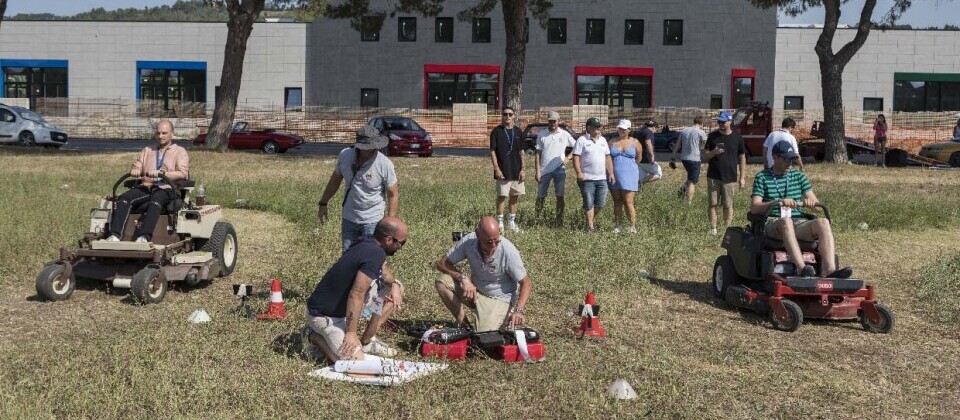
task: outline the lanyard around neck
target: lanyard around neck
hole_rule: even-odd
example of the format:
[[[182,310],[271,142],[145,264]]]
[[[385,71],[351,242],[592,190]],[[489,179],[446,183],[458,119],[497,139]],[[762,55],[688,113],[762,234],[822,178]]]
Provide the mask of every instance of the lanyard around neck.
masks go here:
[[[169,146],[163,150],[163,154],[161,155],[159,146],[158,146],[155,157],[156,159],[156,170],[160,170],[162,168],[165,158],[166,153],[169,151]]]
[[[779,197],[784,199],[789,197],[787,195],[790,181],[789,176],[789,167],[786,172],[783,176],[785,179],[782,195]],[[775,190],[779,195],[780,191],[780,183],[777,176],[774,173],[773,167],[769,169],[769,170],[772,177],[775,183]]]

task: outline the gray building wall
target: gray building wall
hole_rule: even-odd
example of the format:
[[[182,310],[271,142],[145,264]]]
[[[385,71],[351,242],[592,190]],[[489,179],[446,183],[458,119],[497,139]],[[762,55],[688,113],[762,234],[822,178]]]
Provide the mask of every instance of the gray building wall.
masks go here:
[[[95,22],[73,21],[5,21],[0,28],[0,59],[43,59],[68,60],[68,97],[136,98],[136,61],[193,61],[206,62],[206,96],[209,107],[213,105],[215,88],[220,82],[227,31],[226,23],[166,22]],[[285,87],[305,87],[307,74],[305,68],[307,23],[256,23],[248,42],[239,102],[251,105],[283,105]]]
[[[960,74],[960,31],[929,31],[901,30],[881,31],[873,30],[863,46],[846,67],[843,76],[843,104],[846,111],[863,111],[863,98],[870,97],[883,98],[884,111],[893,110],[894,73],[941,73]],[[777,32],[775,97],[773,103],[776,109],[782,109],[785,96],[804,96],[804,110],[823,110],[819,63],[814,47],[821,32],[820,28],[779,28]],[[838,29],[834,42],[834,51],[838,50],[855,37],[856,29]]]
[[[653,106],[709,107],[711,94],[722,94],[724,107],[729,105],[732,68],[750,68],[756,70],[756,99],[769,98],[773,94],[777,22],[776,9],[760,10],[745,0],[618,0],[588,1],[554,0],[551,17],[567,19],[567,44],[547,44],[547,31],[531,18],[522,101],[524,108],[574,104],[574,66],[653,67]],[[424,64],[459,64],[496,65],[501,67],[501,83],[504,63],[504,29],[501,9],[497,7],[487,16],[491,18],[491,44],[472,43],[470,22],[454,21],[454,43],[436,43],[434,39],[434,19],[412,14],[386,18],[378,42],[361,42],[361,35],[344,20],[319,19],[309,26],[307,56],[309,77],[307,97],[313,104],[359,106],[361,88],[378,88],[380,106],[422,108],[424,92]],[[600,46],[585,44],[587,18],[606,19],[606,42]],[[644,45],[624,45],[624,19],[644,19]],[[663,45],[664,19],[683,19],[683,46]],[[417,42],[397,42],[398,18],[402,16],[417,17]],[[453,17],[473,2],[449,0],[440,16]],[[373,5],[385,9],[384,2],[374,0]]]

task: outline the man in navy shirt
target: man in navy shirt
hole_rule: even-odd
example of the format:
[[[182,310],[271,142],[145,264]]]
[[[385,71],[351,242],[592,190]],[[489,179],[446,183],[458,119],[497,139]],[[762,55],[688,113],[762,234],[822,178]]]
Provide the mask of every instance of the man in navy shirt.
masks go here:
[[[388,357],[396,355],[396,350],[377,340],[375,335],[384,322],[402,304],[402,288],[385,264],[386,257],[393,255],[405,244],[409,229],[399,218],[387,216],[377,223],[372,238],[363,238],[353,243],[324,275],[307,301],[307,326],[303,329],[304,347],[313,354],[312,346],[319,347],[331,363],[341,359],[362,359],[365,353]],[[357,336],[360,313],[365,307],[374,312],[362,336]]]

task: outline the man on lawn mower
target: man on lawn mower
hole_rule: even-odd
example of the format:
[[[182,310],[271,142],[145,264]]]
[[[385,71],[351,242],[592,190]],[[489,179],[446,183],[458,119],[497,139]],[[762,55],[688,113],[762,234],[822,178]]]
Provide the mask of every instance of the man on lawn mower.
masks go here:
[[[172,123],[164,118],[157,124],[155,133],[158,142],[156,147],[145,147],[140,153],[137,160],[132,164],[130,175],[143,177],[141,185],[126,192],[118,197],[110,220],[108,241],[120,241],[123,236],[129,216],[132,210],[145,207],[144,214],[133,236],[137,242],[149,242],[163,209],[175,198],[177,191],[160,178],[165,175],[170,181],[189,179],[189,157],[187,151],[182,147],[172,143],[174,132]]]
[[[765,236],[782,241],[787,252],[797,268],[797,274],[806,277],[812,277],[816,275],[815,267],[805,264],[798,240],[807,241],[819,241],[818,247],[823,263],[823,273],[829,273],[822,277],[847,278],[852,275],[852,269],[848,267],[837,270],[835,254],[835,242],[829,220],[822,218],[806,219],[798,209],[801,205],[812,209],[819,203],[807,178],[802,172],[792,168],[792,162],[799,154],[788,141],[780,141],[772,147],[773,166],[763,170],[756,175],[753,188],[751,210],[755,214],[765,214],[769,217],[764,228]]]

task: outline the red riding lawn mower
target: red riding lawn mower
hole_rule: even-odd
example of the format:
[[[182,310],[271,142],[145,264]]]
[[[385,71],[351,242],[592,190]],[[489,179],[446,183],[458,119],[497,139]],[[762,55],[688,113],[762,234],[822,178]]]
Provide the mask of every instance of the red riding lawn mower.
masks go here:
[[[818,242],[798,241],[805,261],[816,268],[818,275],[811,277],[796,276],[794,263],[790,259],[782,242],[765,236],[764,231],[767,216],[748,213],[750,224],[746,228],[730,227],[726,230],[722,244],[728,253],[716,259],[712,279],[713,290],[716,297],[732,305],[749,309],[762,314],[767,314],[775,329],[790,332],[797,330],[805,319],[849,320],[858,319],[866,330],[875,333],[889,333],[895,325],[895,317],[890,309],[876,300],[874,286],[865,284],[863,279],[823,277],[823,261],[818,249]],[[830,221],[830,214],[826,206],[818,204],[825,217]],[[803,217],[811,219],[816,217],[806,212]],[[839,257],[835,263],[839,268]]]

